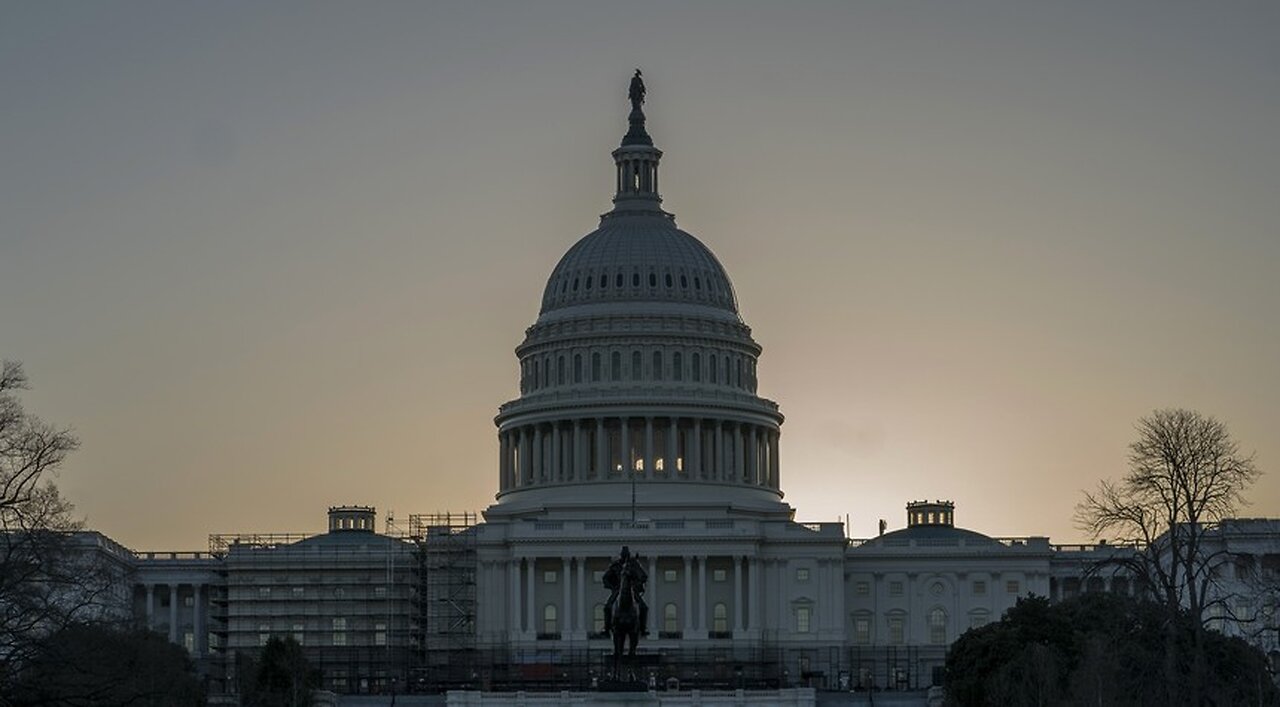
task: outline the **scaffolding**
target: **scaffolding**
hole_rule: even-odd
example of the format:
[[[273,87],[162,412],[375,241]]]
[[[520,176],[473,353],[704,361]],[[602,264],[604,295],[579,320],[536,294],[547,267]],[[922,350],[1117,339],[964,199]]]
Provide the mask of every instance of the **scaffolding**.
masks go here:
[[[409,516],[409,533],[417,544],[419,562],[418,591],[423,656],[417,678],[420,687],[443,690],[473,682],[476,662],[477,564],[476,542],[478,517],[472,512],[458,513],[416,514]]]

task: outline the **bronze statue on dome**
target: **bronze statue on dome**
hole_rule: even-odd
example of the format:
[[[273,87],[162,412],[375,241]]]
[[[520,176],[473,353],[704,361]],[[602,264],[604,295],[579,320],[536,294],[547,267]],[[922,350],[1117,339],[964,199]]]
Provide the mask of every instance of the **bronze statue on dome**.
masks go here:
[[[646,88],[642,78],[642,74],[641,69],[637,68],[634,75],[631,80],[628,95],[631,102],[633,111],[639,111],[641,106],[645,101]]]

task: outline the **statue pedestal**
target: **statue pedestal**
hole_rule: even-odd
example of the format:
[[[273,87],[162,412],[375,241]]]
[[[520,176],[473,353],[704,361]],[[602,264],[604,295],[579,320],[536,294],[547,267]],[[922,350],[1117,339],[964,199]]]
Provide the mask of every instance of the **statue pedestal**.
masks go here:
[[[598,685],[599,692],[614,693],[648,693],[649,688],[645,682],[638,680],[601,680]]]

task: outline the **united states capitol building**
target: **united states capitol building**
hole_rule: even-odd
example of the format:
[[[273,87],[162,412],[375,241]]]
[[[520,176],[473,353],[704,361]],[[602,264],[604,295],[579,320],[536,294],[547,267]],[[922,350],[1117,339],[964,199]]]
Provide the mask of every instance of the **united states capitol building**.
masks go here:
[[[520,395],[497,409],[496,501],[480,514],[416,515],[390,521],[366,506],[329,508],[327,532],[315,535],[214,535],[200,552],[139,552],[98,540],[123,566],[131,616],[189,650],[215,693],[234,694],[241,663],[272,636],[293,637],[303,646],[327,689],[342,693],[379,693],[451,689],[584,688],[600,675],[612,646],[604,633],[602,573],[626,545],[648,569],[649,635],[641,644],[643,671],[657,683],[709,687],[806,685],[826,689],[919,689],[938,682],[948,645],[968,629],[995,620],[1020,597],[1036,594],[1059,600],[1086,591],[1139,592],[1123,575],[1088,572],[1096,561],[1132,547],[1055,545],[1046,537],[994,538],[963,528],[963,510],[946,501],[907,502],[901,526],[869,539],[850,539],[841,523],[805,523],[784,499],[781,406],[756,394],[761,348],[743,319],[729,274],[705,244],[679,227],[658,192],[661,152],[646,130],[640,97],[630,114],[628,130],[616,150],[613,208],[563,255],[545,283],[539,315],[516,347]],[[1280,520],[1236,520],[1222,524],[1215,541],[1280,573]],[[1266,651],[1277,651],[1275,630],[1258,633]]]

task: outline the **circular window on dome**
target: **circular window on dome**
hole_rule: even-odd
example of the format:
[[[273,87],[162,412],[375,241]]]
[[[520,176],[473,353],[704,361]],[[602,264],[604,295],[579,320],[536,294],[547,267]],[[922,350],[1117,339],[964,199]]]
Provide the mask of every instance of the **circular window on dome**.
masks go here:
[[[667,288],[673,288],[673,279],[670,273],[666,273],[665,276],[665,284]]]
[[[696,291],[701,291],[702,287],[700,278],[695,276],[694,281],[694,286]]]
[[[649,273],[649,286],[652,288],[657,286],[657,280],[656,273]]]
[[[682,274],[680,277],[680,284],[682,289],[688,289],[688,281],[686,276]]]
[[[615,283],[615,287],[619,289],[623,287],[624,281],[624,275],[620,272],[616,274]]]
[[[640,287],[640,276],[638,272],[634,272],[632,279],[632,287]]]
[[[600,288],[605,289],[608,287],[608,276],[604,274],[600,275]]]
[[[572,288],[574,292],[578,291],[579,287],[579,280],[578,278],[574,278]]]
[[[592,287],[593,278],[590,276],[585,277],[585,289],[589,291]]]

